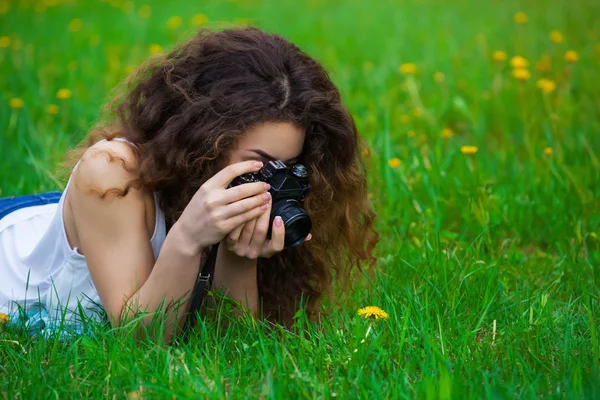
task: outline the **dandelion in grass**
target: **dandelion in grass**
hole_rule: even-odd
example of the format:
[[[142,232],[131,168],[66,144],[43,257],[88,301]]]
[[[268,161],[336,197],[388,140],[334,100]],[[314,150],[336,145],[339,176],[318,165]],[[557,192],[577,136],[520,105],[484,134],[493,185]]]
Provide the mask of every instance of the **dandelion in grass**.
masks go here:
[[[454,135],[454,133],[452,129],[448,128],[444,128],[441,133],[442,138],[444,139],[448,139],[453,137]]]
[[[69,99],[72,95],[72,94],[71,90],[64,88],[58,90],[56,97],[61,100],[65,100]]]
[[[152,8],[148,5],[142,5],[138,10],[138,14],[140,18],[145,19],[147,19],[151,16],[152,12]]]
[[[557,30],[552,30],[554,31],[551,31],[549,36],[550,36],[551,41],[558,44],[563,42],[564,40],[564,38],[561,32]]]
[[[531,76],[529,71],[525,68],[515,68],[512,73],[514,77],[523,82],[528,80]]]
[[[417,135],[416,134],[415,132],[411,130],[410,132],[409,130],[407,134],[409,138],[413,138]]]
[[[178,28],[182,26],[183,20],[181,16],[173,16],[169,18],[167,22],[167,27],[172,30],[178,29]]]
[[[192,17],[192,24],[195,26],[200,26],[205,25],[208,21],[208,17],[204,14],[197,14]]]
[[[162,52],[163,50],[162,46],[161,46],[158,44],[151,44],[149,47],[149,53],[152,55],[158,54]]]
[[[8,323],[9,321],[9,316],[7,314],[1,313],[0,314],[0,325],[3,325]]]
[[[529,66],[529,62],[523,57],[519,55],[515,55],[517,56],[512,57],[510,63],[513,68],[526,68]]]
[[[540,72],[549,72],[551,69],[551,61],[549,56],[545,55],[536,62],[536,69]]]
[[[9,100],[9,104],[10,108],[15,109],[19,109],[23,107],[24,105],[24,101],[20,98],[12,98]]]
[[[401,162],[399,158],[393,158],[389,160],[388,161],[388,165],[392,168],[398,168],[401,164]]]
[[[546,147],[545,147],[543,151],[546,156],[552,156],[553,152],[553,151],[552,147],[548,147],[550,146]]]
[[[406,75],[413,75],[416,73],[417,69],[416,65],[413,63],[404,63],[399,66],[399,72]]]
[[[423,113],[423,109],[419,107],[417,107],[413,109],[413,115],[416,117],[420,117]]]
[[[388,315],[385,311],[380,308],[376,306],[367,306],[358,310],[358,315],[363,317],[367,319],[373,319],[378,320],[380,319],[387,320],[389,316]]]
[[[444,73],[437,71],[439,72],[435,72],[433,78],[435,82],[440,83],[444,82],[445,81],[445,77]]]
[[[570,63],[573,63],[579,60],[579,56],[577,52],[572,50],[570,50],[565,53],[565,60]]]
[[[465,155],[472,155],[477,153],[478,151],[479,150],[477,146],[469,145],[464,145],[466,146],[461,146],[460,151]]]
[[[55,115],[58,114],[59,110],[59,106],[55,104],[51,104],[47,106],[47,113],[51,115]]]
[[[68,29],[72,32],[77,32],[81,31],[82,27],[83,27],[83,23],[82,19],[78,18],[75,18],[71,20],[68,26]]]
[[[7,36],[1,36],[0,39],[0,48],[7,48],[9,47],[11,42],[9,37]]]
[[[513,18],[516,24],[524,24],[528,22],[528,15],[523,12],[516,12]]]
[[[499,50],[497,50],[493,52],[492,57],[496,62],[504,62],[507,58],[507,56],[506,52]]]
[[[556,84],[553,80],[542,78],[537,81],[537,86],[545,93],[549,93],[553,92],[556,88]]]

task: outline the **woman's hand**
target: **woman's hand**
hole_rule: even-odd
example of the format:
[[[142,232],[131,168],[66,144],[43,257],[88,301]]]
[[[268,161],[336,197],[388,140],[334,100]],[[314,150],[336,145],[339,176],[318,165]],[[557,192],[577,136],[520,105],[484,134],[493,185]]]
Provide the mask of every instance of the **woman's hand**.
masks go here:
[[[226,246],[229,251],[241,257],[246,257],[251,259],[262,258],[269,258],[282,251],[284,247],[285,229],[283,222],[280,216],[274,217],[270,241],[265,238],[268,232],[272,201],[268,200],[268,207],[262,215],[239,226],[226,236],[225,241]],[[310,240],[312,236],[309,234],[305,240],[306,241]]]
[[[262,162],[254,161],[247,161],[229,165],[205,182],[194,195],[175,225],[183,233],[182,238],[188,240],[186,244],[195,252],[200,253],[209,246],[220,242],[223,238],[237,227],[266,214],[267,222],[269,217],[266,212],[269,208],[268,203],[271,195],[267,192],[271,186],[263,182],[256,182],[243,184],[229,188],[225,188],[233,179],[245,173],[255,172],[262,167]]]

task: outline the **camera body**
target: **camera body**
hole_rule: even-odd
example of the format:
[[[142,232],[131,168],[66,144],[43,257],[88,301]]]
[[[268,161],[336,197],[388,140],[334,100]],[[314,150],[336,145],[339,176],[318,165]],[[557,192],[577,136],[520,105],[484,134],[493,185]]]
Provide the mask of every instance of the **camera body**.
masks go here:
[[[257,172],[240,175],[231,182],[228,187],[236,186],[241,184],[255,182],[265,182],[271,186],[269,190],[272,197],[272,205],[267,238],[271,239],[271,234],[273,221],[276,216],[281,216],[285,229],[285,248],[293,247],[303,242],[310,232],[312,227],[312,221],[307,212],[302,208],[301,203],[310,191],[310,185],[308,181],[308,171],[301,163],[289,167],[281,161],[270,161]]]

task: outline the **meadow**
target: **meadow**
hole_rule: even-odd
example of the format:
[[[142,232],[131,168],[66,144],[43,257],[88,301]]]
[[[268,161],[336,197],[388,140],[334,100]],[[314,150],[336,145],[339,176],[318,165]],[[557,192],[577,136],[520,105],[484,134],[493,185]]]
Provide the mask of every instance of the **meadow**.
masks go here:
[[[113,88],[150,55],[167,51],[203,25],[217,29],[251,24],[285,36],[327,67],[370,148],[364,153],[368,163],[370,190],[380,236],[376,279],[357,286],[340,312],[330,316],[318,330],[299,313],[295,331],[270,332],[259,323],[235,321],[228,327],[201,322],[197,340],[175,346],[123,340],[106,331],[65,342],[35,338],[14,327],[0,325],[0,398],[265,398],[418,398],[422,399],[505,398],[600,398],[600,25],[600,3],[591,0],[573,1],[378,0],[184,1],[0,0],[0,197],[61,189],[68,178],[58,167],[66,150],[79,142],[96,121]],[[387,314],[375,320],[357,312],[365,306],[376,306]]]

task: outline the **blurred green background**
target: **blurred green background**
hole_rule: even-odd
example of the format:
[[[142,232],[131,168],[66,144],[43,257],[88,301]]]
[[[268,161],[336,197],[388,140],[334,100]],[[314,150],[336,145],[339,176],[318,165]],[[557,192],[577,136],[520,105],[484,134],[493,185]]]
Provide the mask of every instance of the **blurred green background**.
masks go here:
[[[388,336],[381,336],[375,351],[348,367],[334,366],[334,379],[316,375],[309,387],[337,386],[339,394],[361,385],[365,393],[433,398],[490,397],[594,397],[598,394],[600,249],[600,1],[373,0],[237,1],[14,1],[0,0],[0,197],[62,188],[66,178],[57,167],[66,149],[79,142],[98,118],[111,90],[151,54],[166,51],[192,35],[200,25],[217,29],[254,24],[269,32],[282,34],[326,66],[355,118],[359,131],[371,146],[367,154],[371,194],[382,238],[378,251],[380,274],[374,290],[357,293],[354,306],[376,304],[390,312]],[[284,377],[275,387],[304,397],[301,387]],[[350,333],[355,325],[355,308],[350,305],[345,327]],[[361,373],[361,363],[376,371],[377,379]],[[248,374],[247,379],[264,379],[261,369]],[[326,350],[336,361],[339,343]],[[24,376],[34,372],[15,361]],[[253,366],[240,356],[233,362]],[[312,356],[303,355],[308,369]]]

